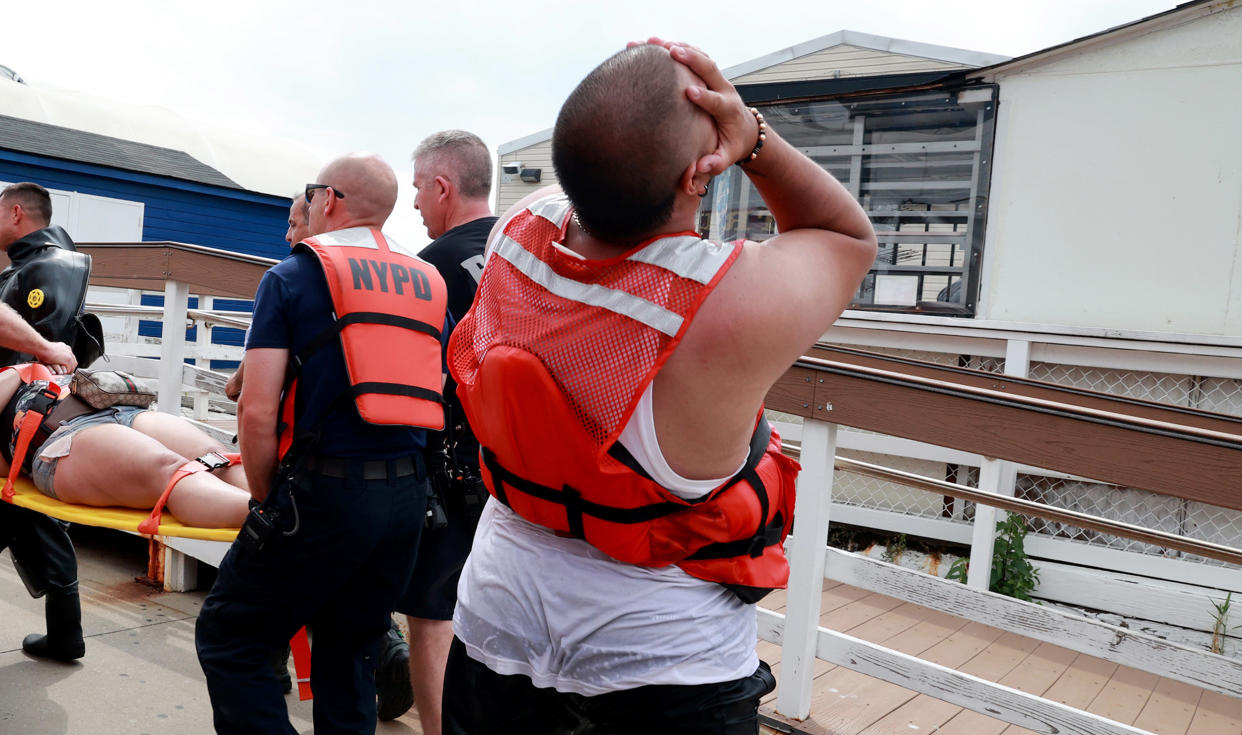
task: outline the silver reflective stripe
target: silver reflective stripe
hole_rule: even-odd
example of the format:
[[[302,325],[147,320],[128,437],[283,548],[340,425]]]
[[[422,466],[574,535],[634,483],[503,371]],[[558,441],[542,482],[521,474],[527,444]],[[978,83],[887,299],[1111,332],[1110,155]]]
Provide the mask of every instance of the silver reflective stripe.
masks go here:
[[[684,319],[673,312],[640,297],[621,291],[594,284],[586,284],[561,276],[508,236],[503,236],[497,241],[494,253],[511,264],[520,272],[550,292],[560,297],[581,303],[606,309],[638,321],[671,337],[676,336],[682,325]]]
[[[705,284],[710,283],[732,254],[733,246],[707,241],[694,236],[675,237],[663,238],[652,243],[630,256],[628,260],[654,265],[670,271],[681,277]]]
[[[528,207],[528,211],[551,222],[559,228],[563,225],[570,208],[569,202],[565,194],[557,194],[535,201]]]
[[[562,226],[569,210],[568,198],[563,194],[554,194],[538,200],[529,205],[521,212],[516,213],[504,222],[504,227],[495,241],[491,242],[485,247],[484,258],[485,263],[491,258],[498,244],[500,238],[505,237],[503,230],[507,228],[512,221],[522,216],[524,212],[544,218],[559,228]]]
[[[705,284],[710,283],[732,254],[733,246],[703,240],[694,236],[683,236],[658,239],[630,256],[628,260],[654,265],[668,270],[681,277]],[[528,211],[549,221],[559,228],[563,225],[570,210],[570,204],[565,194],[558,194],[536,201],[529,206]]]
[[[378,250],[378,246],[371,234],[370,228],[364,227],[355,227],[321,234],[309,239],[313,239],[326,245],[335,246],[357,247]],[[393,241],[389,240],[390,247]]]
[[[391,237],[386,234],[383,235],[391,252],[397,253],[416,260],[422,260],[418,254],[410,250],[398,243]]]

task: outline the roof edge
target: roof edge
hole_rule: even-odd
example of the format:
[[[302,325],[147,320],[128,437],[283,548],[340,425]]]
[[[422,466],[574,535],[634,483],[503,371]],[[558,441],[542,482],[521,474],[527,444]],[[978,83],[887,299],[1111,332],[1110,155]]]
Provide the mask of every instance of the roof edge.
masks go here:
[[[497,149],[498,156],[502,156],[544,141],[549,140],[552,136],[553,128],[549,128],[500,145]]]
[[[881,36],[843,29],[742,63],[723,70],[724,77],[731,80],[756,71],[838,45],[847,44],[875,50],[976,67],[988,67],[1009,61],[1011,57]],[[499,157],[550,139],[552,135],[552,127],[500,145],[496,150]]]
[[[742,63],[722,70],[726,78],[732,79],[835,46],[846,44],[879,51],[977,67],[990,66],[1007,61],[1012,57],[900,39],[844,29]]]
[[[1001,62],[977,69],[969,73],[972,78],[980,78],[1002,73],[1012,73],[1053,60],[1063,55],[1098,43],[1122,41],[1135,35],[1154,31],[1213,14],[1230,10],[1239,6],[1238,0],[1190,0],[1171,9],[1147,16]]]

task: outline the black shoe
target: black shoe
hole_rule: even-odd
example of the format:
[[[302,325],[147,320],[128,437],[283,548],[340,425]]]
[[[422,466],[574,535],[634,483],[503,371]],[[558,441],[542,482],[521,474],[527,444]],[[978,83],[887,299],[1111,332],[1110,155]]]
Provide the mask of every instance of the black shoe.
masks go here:
[[[81,623],[81,612],[80,601],[75,582],[74,590],[49,592],[46,597],[45,610],[48,635],[29,634],[23,641],[22,647],[25,652],[33,656],[65,662],[70,662],[84,656],[85,648]]]
[[[386,634],[375,675],[377,700],[377,712],[379,721],[391,721],[408,711],[413,706],[413,694],[410,680],[409,661],[409,647],[394,624]]]
[[[32,656],[50,659],[68,663],[84,656],[85,651],[84,640],[80,637],[75,640],[65,640],[51,641],[47,635],[31,634],[23,639],[22,647],[25,652]]]

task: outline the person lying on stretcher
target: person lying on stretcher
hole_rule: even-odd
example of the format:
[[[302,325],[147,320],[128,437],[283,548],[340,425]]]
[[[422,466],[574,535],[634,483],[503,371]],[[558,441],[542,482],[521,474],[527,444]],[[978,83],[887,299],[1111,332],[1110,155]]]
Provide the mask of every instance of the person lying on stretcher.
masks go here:
[[[38,363],[13,366],[0,372],[0,472],[8,476],[15,453],[25,457],[21,468],[41,493],[66,503],[90,506],[118,506],[145,510],[155,507],[169,485],[173,485],[165,506],[184,525],[209,528],[240,528],[246,517],[250,496],[242,466],[223,457],[229,449],[180,417],[125,405],[96,410],[69,393],[70,375],[54,375]],[[32,431],[29,445],[22,453],[19,428],[30,409],[39,412],[41,404],[47,412],[42,431]],[[48,393],[62,393],[62,397],[46,408],[49,379],[56,385]],[[207,472],[210,465],[220,466]]]

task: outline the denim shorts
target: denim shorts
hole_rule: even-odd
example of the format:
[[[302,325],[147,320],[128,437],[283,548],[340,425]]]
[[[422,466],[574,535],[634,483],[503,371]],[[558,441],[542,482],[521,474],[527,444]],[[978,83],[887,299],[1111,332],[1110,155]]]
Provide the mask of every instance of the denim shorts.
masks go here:
[[[44,443],[32,463],[31,478],[36,488],[49,497],[57,498],[53,488],[53,477],[59,460],[70,453],[73,436],[85,428],[98,425],[115,424],[132,428],[135,417],[147,409],[130,406],[115,406],[75,418],[63,424],[52,433]]]

